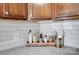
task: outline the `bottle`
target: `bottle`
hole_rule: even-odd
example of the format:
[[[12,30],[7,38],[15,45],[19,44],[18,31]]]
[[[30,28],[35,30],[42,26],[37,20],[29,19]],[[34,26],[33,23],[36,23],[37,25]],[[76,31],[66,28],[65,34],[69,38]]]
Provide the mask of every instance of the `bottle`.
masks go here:
[[[56,42],[56,47],[59,48],[63,48],[64,46],[64,42],[63,35],[59,34],[61,35],[58,35]]]
[[[36,38],[34,34],[33,39],[34,44],[36,42]]]
[[[45,35],[44,42],[47,43],[47,35]]]
[[[43,41],[43,38],[41,33],[39,39],[40,43],[44,42]]]
[[[29,35],[29,43],[32,43],[32,34],[30,29],[28,33]]]
[[[35,32],[33,38],[33,42],[35,43],[39,43],[39,32]]]

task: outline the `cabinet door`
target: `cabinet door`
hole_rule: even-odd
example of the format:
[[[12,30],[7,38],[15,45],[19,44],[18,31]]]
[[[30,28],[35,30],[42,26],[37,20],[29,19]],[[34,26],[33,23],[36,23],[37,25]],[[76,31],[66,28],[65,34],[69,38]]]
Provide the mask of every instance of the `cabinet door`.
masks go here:
[[[3,13],[3,5],[4,4],[0,3],[0,19],[2,17]]]
[[[39,19],[46,18],[51,18],[51,4],[47,3],[49,4],[45,3],[37,3],[39,4],[35,3],[31,5],[32,7],[32,13],[31,17],[34,18],[39,18],[37,19],[41,18]]]
[[[27,13],[28,15],[27,11],[28,7],[27,9],[27,4],[15,3],[8,3],[3,5],[4,9],[4,17],[11,18],[22,19],[26,19],[27,17]]]
[[[52,17],[53,19],[57,18],[61,16],[61,13],[63,9],[63,5],[59,3],[52,3]]]
[[[79,15],[79,3],[63,3],[62,6],[63,4],[63,9],[61,13],[62,16],[70,16],[75,15]]]

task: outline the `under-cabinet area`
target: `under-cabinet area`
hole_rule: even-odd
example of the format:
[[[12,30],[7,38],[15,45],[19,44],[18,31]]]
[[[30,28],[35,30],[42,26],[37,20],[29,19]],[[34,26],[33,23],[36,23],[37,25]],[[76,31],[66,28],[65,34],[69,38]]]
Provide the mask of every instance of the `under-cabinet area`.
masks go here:
[[[18,51],[22,51],[27,50],[26,52],[28,53],[27,54],[30,54],[31,53],[33,54],[36,48],[37,54],[39,54],[38,50],[43,51],[39,53],[44,54],[42,53],[46,54],[44,53],[48,54],[46,53],[51,54],[56,54],[54,53],[58,54],[56,53],[61,54],[78,54],[79,52],[78,53],[79,46],[79,42],[78,44],[79,40],[79,35],[78,37],[79,31],[78,32],[79,28],[79,21],[77,20],[73,21],[75,20],[71,20],[65,21],[66,20],[62,21],[55,21],[57,22],[50,21],[46,21],[36,22],[38,23],[34,22],[28,22],[14,21],[4,20],[6,21],[1,20],[0,23],[0,53],[3,54],[9,54],[5,51],[9,50],[7,51],[10,52],[12,54],[26,54],[25,53],[21,52]],[[56,41],[60,39],[58,39],[59,38],[63,37],[60,35],[64,35],[64,38],[61,40],[65,40],[62,42],[62,45],[59,45],[60,41]],[[51,37],[54,36],[57,31],[58,37],[57,35],[57,39],[56,38],[55,40]],[[40,34],[40,38],[41,39],[35,38],[34,40],[34,36],[36,37],[37,34]],[[30,31],[29,31],[31,28],[31,36],[29,35]],[[67,53],[61,52],[63,51],[61,50],[65,51],[69,52]],[[51,53],[49,52],[53,50],[50,49],[55,49],[52,51],[55,51]],[[34,48],[28,52],[29,49],[32,49],[30,48]],[[47,50],[42,50],[40,49],[44,49],[43,48]],[[15,52],[15,53],[12,53],[13,50]],[[65,48],[65,47],[69,47],[70,48]],[[73,51],[73,49],[75,49],[74,52]],[[16,53],[16,51],[18,52],[19,53]],[[41,36],[41,33],[43,35]],[[49,37],[47,38],[44,37]],[[28,40],[31,39],[33,40]],[[72,49],[72,52],[69,51],[71,51]],[[42,37],[43,37],[42,39],[41,37]],[[24,45],[24,49],[23,47]],[[12,50],[10,50],[11,48]],[[40,33],[37,33],[38,32]],[[32,38],[29,38],[30,37]]]
[[[66,55],[71,54],[69,55],[75,54],[79,54],[79,10],[78,6],[79,8],[79,3],[0,3],[0,54],[29,54],[54,54],[52,55],[57,54],[55,55],[60,54],[68,54]],[[26,53],[25,52],[26,50]]]
[[[9,54],[13,55],[17,54],[16,55],[22,54],[20,55],[25,55],[38,54],[36,55],[42,54],[51,55],[49,54],[53,55],[57,54],[55,55],[63,55],[61,54],[66,55],[74,55],[79,54],[78,49],[79,51],[79,46],[78,42],[79,36],[78,37],[79,31],[78,32],[79,26],[78,28],[79,24],[79,21],[75,20],[77,21],[72,21],[68,20],[70,21],[64,21],[50,22],[52,21],[48,22],[49,21],[45,22],[36,23],[34,22],[21,22],[15,21],[17,22],[13,21],[14,22],[10,21],[0,21],[0,54],[3,55],[9,55]],[[32,38],[35,32],[39,32],[43,34],[43,35],[47,35],[49,38],[49,35],[52,35],[50,34],[51,32],[53,36],[55,34],[53,34],[55,30],[58,34],[59,35],[63,34],[63,29],[64,31],[64,45],[61,49],[58,44],[57,47],[53,45],[55,44],[55,43],[48,39],[50,42],[46,43],[44,43],[48,41],[43,42],[39,42],[35,40],[35,44],[34,42],[32,43],[31,41],[33,40],[30,40],[30,43],[27,43],[29,38],[29,33],[28,33],[31,28],[32,36]],[[60,37],[62,36],[57,36]],[[3,24],[4,23],[6,24]]]

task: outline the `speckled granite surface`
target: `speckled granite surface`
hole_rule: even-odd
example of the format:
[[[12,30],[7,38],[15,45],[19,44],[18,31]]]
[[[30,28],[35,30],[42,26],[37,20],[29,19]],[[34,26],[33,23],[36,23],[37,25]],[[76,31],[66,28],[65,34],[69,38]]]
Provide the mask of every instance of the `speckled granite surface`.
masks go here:
[[[0,51],[0,55],[79,55],[79,49],[74,48],[65,46],[64,48],[60,48],[50,47],[30,47],[21,46],[17,47],[5,50],[4,51]]]

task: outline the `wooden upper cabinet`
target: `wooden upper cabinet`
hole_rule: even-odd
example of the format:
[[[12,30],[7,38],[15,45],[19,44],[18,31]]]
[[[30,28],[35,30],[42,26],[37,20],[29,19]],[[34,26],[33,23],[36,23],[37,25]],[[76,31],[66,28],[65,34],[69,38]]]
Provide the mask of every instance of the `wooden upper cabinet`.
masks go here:
[[[60,19],[58,18],[63,19],[79,19],[79,3],[55,3],[53,4],[52,5],[52,18],[57,18]]]
[[[79,3],[64,3],[66,4],[61,4],[63,5],[63,9],[62,14],[69,15],[77,15],[78,14],[79,16]]]
[[[79,3],[28,3],[30,4],[24,3],[0,3],[0,19],[1,17],[4,18],[8,19],[6,18],[15,19],[28,19],[26,18],[31,19],[37,19],[35,20],[40,19],[44,19],[42,20],[50,19],[48,20],[53,19],[57,19],[55,18],[60,19],[58,18],[65,19],[79,19]]]
[[[5,3],[7,4],[3,4],[3,8],[4,18],[8,18],[17,19],[27,19],[28,13],[28,8],[27,4],[17,3]]]
[[[60,15],[63,9],[63,5],[59,3],[52,3],[52,17],[53,19],[61,16],[62,15]]]
[[[47,3],[32,3],[34,4],[30,4],[30,8],[28,8],[32,10],[29,10],[30,14],[31,19],[32,18],[41,19],[50,19],[51,17],[51,4]]]

